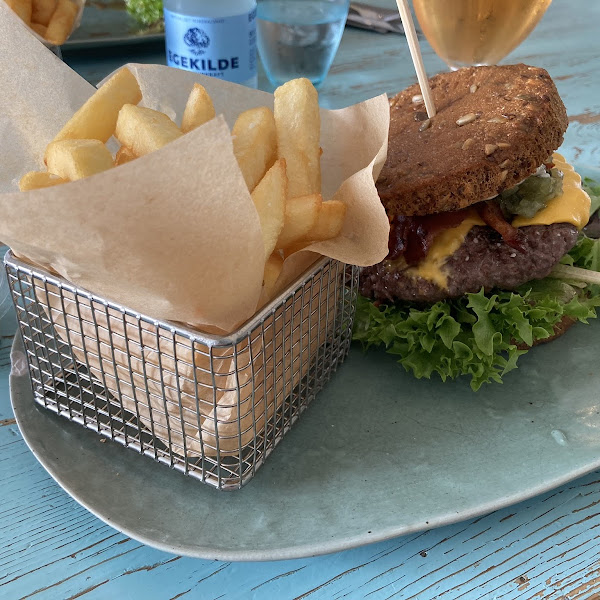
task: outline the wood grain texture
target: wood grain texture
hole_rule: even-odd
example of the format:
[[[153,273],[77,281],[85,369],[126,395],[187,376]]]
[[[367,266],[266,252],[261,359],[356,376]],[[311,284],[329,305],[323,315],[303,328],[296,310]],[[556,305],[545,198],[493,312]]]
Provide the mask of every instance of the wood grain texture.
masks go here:
[[[111,529],[76,503],[53,482],[28,451],[16,429],[9,433],[0,429],[0,467],[4,499],[0,513],[0,597],[13,598],[139,598],[309,598],[313,599],[462,598],[588,598],[600,585],[599,557],[600,531],[600,471],[540,497],[475,520],[319,558],[256,564],[204,561],[169,555],[145,546]]]
[[[0,598],[68,599],[142,598],[152,600],[184,598],[221,599],[357,600],[418,599],[587,600],[600,598],[600,471],[539,497],[474,520],[318,558],[254,564],[205,561],[170,555],[143,545],[115,531],[82,508],[54,483],[28,450],[15,424],[8,400],[9,336],[0,339],[0,578]],[[571,123],[565,140],[564,155],[582,165],[600,168],[600,71],[598,31],[600,3],[587,0],[554,0],[545,18],[527,41],[508,57],[507,62],[522,61],[544,67],[552,74],[567,107]],[[336,60],[321,92],[322,105],[334,108],[356,102],[385,91],[392,94],[415,80],[404,38],[347,29]],[[97,51],[65,52],[65,61],[94,83],[125,62],[165,62],[162,46],[152,45],[101,54]],[[431,74],[444,68],[443,63],[424,45],[425,65]],[[379,0],[379,4],[393,5],[393,0]],[[261,87],[268,87],[262,75]]]

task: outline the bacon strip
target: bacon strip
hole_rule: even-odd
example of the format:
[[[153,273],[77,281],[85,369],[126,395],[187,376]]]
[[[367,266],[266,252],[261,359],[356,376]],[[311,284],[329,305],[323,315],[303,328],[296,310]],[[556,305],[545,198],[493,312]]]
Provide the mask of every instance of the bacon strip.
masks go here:
[[[395,260],[403,256],[408,266],[415,266],[425,258],[435,238],[446,229],[457,227],[469,215],[469,209],[460,210],[424,216],[396,216],[390,219],[390,235],[388,243],[388,260]],[[485,223],[499,233],[507,245],[521,252],[525,250],[520,241],[519,231],[506,221],[498,203],[493,200],[477,203],[475,207]]]
[[[388,245],[389,253],[387,258],[392,261],[403,255],[408,266],[414,266],[424,259],[435,238],[446,229],[458,226],[469,214],[468,208],[462,210],[423,216],[396,216],[391,219],[391,227]]]
[[[514,227],[506,221],[498,203],[493,200],[477,203],[476,207],[479,214],[486,224],[491,227],[501,235],[505,243],[511,247],[521,252],[526,251],[521,242],[518,229]]]

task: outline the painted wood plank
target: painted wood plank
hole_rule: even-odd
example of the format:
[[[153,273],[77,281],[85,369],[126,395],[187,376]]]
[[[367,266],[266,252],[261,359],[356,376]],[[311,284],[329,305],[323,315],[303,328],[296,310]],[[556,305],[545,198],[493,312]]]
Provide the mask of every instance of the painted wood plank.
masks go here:
[[[85,598],[129,597],[144,589],[144,598],[199,597],[246,598],[432,598],[489,597],[506,598],[535,597],[527,594],[557,590],[561,593],[596,584],[600,535],[600,472],[540,497],[482,518],[325,557],[260,564],[205,561],[176,557],[144,546],[110,529],[78,505],[53,483],[29,452],[23,452],[24,443],[7,439],[4,433],[0,439],[1,456],[24,468],[17,500],[3,505],[0,540],[0,589],[8,597],[68,598],[85,591]],[[43,494],[43,506],[38,505]]]

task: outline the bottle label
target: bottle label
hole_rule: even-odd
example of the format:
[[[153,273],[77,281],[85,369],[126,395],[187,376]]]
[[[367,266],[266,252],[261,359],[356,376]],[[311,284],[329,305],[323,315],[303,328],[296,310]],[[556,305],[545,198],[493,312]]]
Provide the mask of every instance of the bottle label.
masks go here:
[[[243,83],[256,75],[256,7],[251,12],[229,17],[204,17],[185,15],[164,9],[167,65],[238,83]]]

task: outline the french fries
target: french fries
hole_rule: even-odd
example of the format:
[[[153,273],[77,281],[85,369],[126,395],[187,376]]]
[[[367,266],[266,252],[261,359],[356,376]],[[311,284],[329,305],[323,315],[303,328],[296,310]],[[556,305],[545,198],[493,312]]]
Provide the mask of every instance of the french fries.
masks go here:
[[[346,205],[340,201],[333,200],[322,203],[320,195],[314,195],[291,199],[286,206],[286,218],[283,230],[276,247],[282,250],[286,257],[304,249],[312,243],[327,240],[336,237],[341,233],[346,213]]]
[[[313,242],[318,241],[322,241],[336,237],[341,233],[346,212],[346,206],[343,202],[335,200],[332,200],[322,203],[317,220],[313,228],[305,235],[304,239]]]
[[[265,250],[265,260],[269,257],[275,248],[279,236],[284,226],[285,208],[287,189],[287,182],[285,160],[279,159],[268,171],[254,190],[251,195],[259,216]]]
[[[278,238],[276,248],[279,249],[286,249],[301,240],[305,239],[309,232],[314,228],[321,209],[322,199],[321,194],[313,194],[306,196],[302,196],[294,198],[288,198],[285,208],[285,213],[284,226]]]
[[[30,26],[32,30],[42,37],[45,37],[46,32],[48,28],[44,25],[36,23],[31,23]]]
[[[107,147],[98,140],[62,140],[50,143],[46,152],[46,160],[49,172],[67,180],[73,181],[90,176],[113,167],[113,158]]]
[[[186,133],[207,122],[215,117],[215,110],[212,100],[206,90],[202,85],[195,83],[189,96],[183,114],[181,126],[181,132]]]
[[[267,301],[272,298],[278,280],[283,268],[284,260],[280,252],[276,252],[269,256],[265,264],[263,279],[262,297],[260,304]]]
[[[32,5],[32,12],[31,16],[32,28],[37,31],[33,26],[35,24],[47,27],[54,12],[57,6],[57,0],[33,0]],[[45,38],[45,35],[41,36]]]
[[[289,81],[275,90],[274,113],[277,135],[278,157],[286,160],[289,183],[289,196],[292,198],[321,192],[320,147],[320,118],[317,92],[309,80],[303,78]]]
[[[114,162],[115,166],[119,166],[137,158],[135,154],[129,148],[125,146],[121,146],[116,153]]]
[[[55,137],[53,141],[58,141],[64,139],[95,139],[106,142],[114,133],[119,112],[125,104],[136,104],[142,99],[142,94],[136,79],[128,69],[122,68],[93,94],[71,118]]]
[[[72,31],[75,20],[79,11],[79,6],[70,0],[58,0],[56,8],[51,17],[46,30],[45,39],[51,43],[57,45],[62,45],[66,40]]]
[[[81,6],[73,0],[6,0],[8,5],[21,19],[26,25],[51,44],[62,45],[70,35],[74,27],[76,19]]]
[[[313,243],[334,238],[342,232],[346,211],[346,205],[336,200],[323,201],[321,193],[320,148],[320,118],[316,91],[307,79],[289,81],[275,92],[274,112],[265,106],[241,112],[232,129],[233,151],[259,218],[264,248],[264,275],[260,306],[269,301],[275,291],[285,258]],[[188,97],[180,128],[164,113],[137,105],[142,99],[141,89],[132,73],[125,68],[119,71],[90,97],[62,128],[45,150],[46,171],[32,171],[22,177],[18,185],[23,192],[74,181],[126,163],[159,149],[215,117],[215,109],[211,97],[203,86],[195,83]],[[33,0],[33,11],[41,21],[56,7],[48,22],[48,30],[62,4],[72,0]],[[105,143],[113,136],[121,143],[113,158]]]
[[[49,187],[65,183],[68,181],[48,172],[32,171],[25,174],[19,181],[19,188],[21,192]]]
[[[277,154],[277,140],[274,116],[271,110],[265,107],[260,107],[245,111],[239,115],[232,130],[234,152],[249,191],[252,192],[276,158]]]
[[[32,11],[32,0],[5,0],[10,8],[27,24],[31,23]]]
[[[132,104],[125,104],[119,112],[114,134],[121,144],[131,150],[135,156],[141,156],[154,151],[183,135],[175,123],[165,114],[155,110],[136,106]]]

